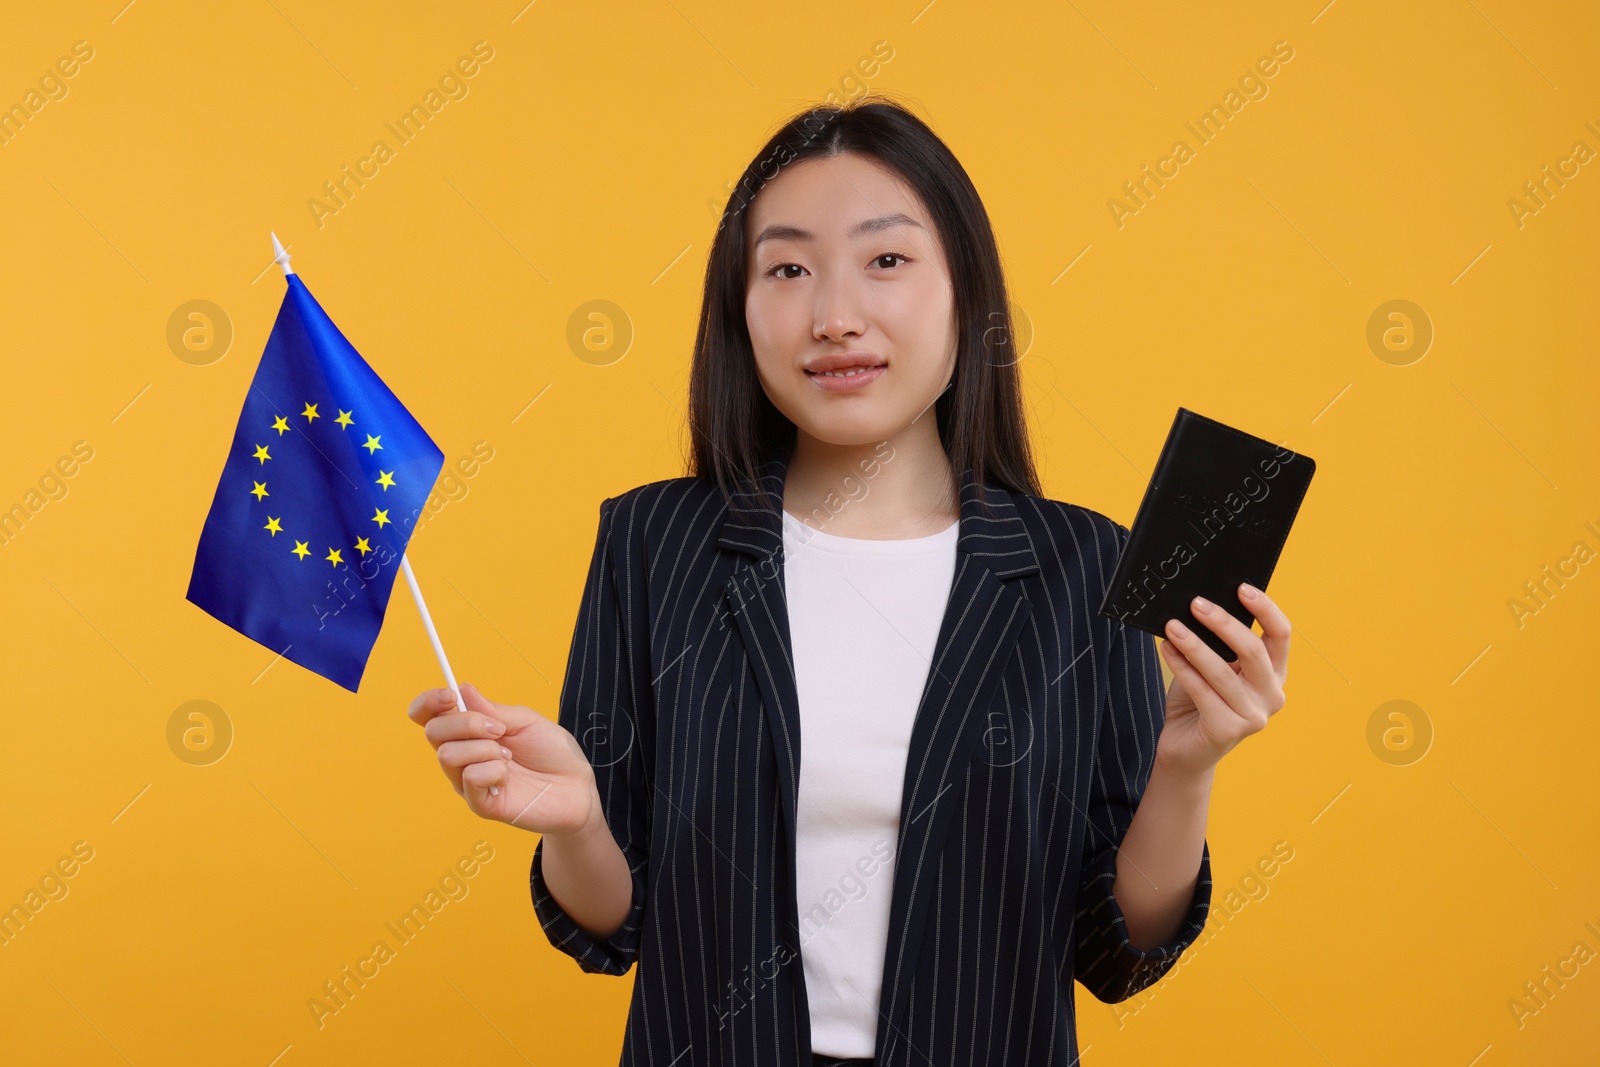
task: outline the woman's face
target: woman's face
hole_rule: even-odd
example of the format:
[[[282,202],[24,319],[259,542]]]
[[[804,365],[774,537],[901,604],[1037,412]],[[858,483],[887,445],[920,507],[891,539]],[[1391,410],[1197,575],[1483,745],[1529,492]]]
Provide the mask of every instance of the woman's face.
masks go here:
[[[927,411],[953,377],[956,357],[954,296],[936,227],[913,190],[892,172],[867,157],[848,153],[795,163],[759,191],[745,221],[749,259],[745,313],[760,382],[770,401],[804,433],[833,445],[864,445],[892,438]],[[858,382],[808,373],[818,359],[847,354],[862,355],[882,369],[865,371]]]

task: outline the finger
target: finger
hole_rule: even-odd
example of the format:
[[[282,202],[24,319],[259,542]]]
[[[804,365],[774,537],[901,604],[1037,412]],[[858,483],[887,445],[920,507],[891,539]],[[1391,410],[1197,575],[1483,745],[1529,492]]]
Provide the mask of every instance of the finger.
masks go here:
[[[1199,703],[1199,697],[1211,690],[1209,684],[1170,639],[1164,639],[1157,642],[1158,649],[1177,680],[1183,684],[1185,691]]]
[[[446,742],[440,746],[438,757],[441,765],[458,770],[473,763],[494,759],[510,759],[510,750],[490,739],[473,739]]]
[[[1207,683],[1207,687],[1213,691],[1230,707],[1242,706],[1247,697],[1246,684],[1214,650],[1202,640],[1198,634],[1181,620],[1170,619],[1165,628],[1168,639]]]
[[[472,811],[480,816],[494,817],[498,804],[493,798],[499,794],[502,787],[508,784],[509,768],[504,760],[493,759],[468,765],[462,769],[463,795]]]
[[[1263,630],[1262,639],[1275,673],[1280,683],[1285,679],[1292,626],[1284,612],[1262,591],[1255,589],[1247,583],[1242,583],[1239,591],[1241,602],[1260,622]]]
[[[480,712],[466,711],[456,714],[441,714],[428,721],[425,727],[425,733],[429,741],[437,748],[440,744],[455,740],[478,738],[498,738],[507,731],[503,723]]]
[[[469,683],[462,683],[460,687],[466,711],[476,713],[510,728],[510,717],[505,708],[484,696],[476,686]]]
[[[1198,622],[1212,630],[1237,656],[1238,673],[1242,671],[1252,688],[1265,692],[1277,686],[1278,680],[1262,639],[1247,625],[1220,606],[1197,596],[1191,603],[1191,613]],[[1202,612],[1202,606],[1209,609]]]
[[[409,718],[416,723],[425,725],[434,717],[454,709],[455,705],[455,695],[448,688],[427,690],[420,694],[412,701],[407,713]]]
[[[487,699],[477,687],[468,683],[462,683],[461,690],[468,711],[480,713],[500,723],[506,728],[503,737],[510,743],[510,739],[516,738],[531,727],[537,730],[539,721],[544,717],[524,706],[501,704]]]
[[[1208,680],[1186,657],[1185,653],[1167,639],[1158,643],[1163,655],[1178,681],[1193,700],[1206,735],[1222,741],[1224,753],[1262,726],[1239,713],[1217,693]],[[1206,648],[1214,657],[1216,652]]]
[[[517,736],[525,726],[537,717],[531,710],[520,706],[501,705],[489,700],[471,683],[463,683],[460,687],[466,711],[479,713],[498,723],[502,729],[500,736],[510,739]],[[489,791],[491,796],[499,794],[498,785],[491,785]]]
[[[438,748],[438,761],[460,793],[463,770],[470,765],[487,761],[498,761],[502,763],[510,758],[510,751],[493,740],[480,739],[447,741]]]

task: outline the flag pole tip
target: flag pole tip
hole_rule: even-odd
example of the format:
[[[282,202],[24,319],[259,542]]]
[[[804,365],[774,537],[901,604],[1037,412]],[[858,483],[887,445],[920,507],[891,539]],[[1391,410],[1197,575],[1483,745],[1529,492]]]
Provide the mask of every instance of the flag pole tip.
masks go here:
[[[271,233],[275,256],[274,260],[282,269],[286,277],[294,273],[290,266],[290,257],[277,237],[275,233]]]

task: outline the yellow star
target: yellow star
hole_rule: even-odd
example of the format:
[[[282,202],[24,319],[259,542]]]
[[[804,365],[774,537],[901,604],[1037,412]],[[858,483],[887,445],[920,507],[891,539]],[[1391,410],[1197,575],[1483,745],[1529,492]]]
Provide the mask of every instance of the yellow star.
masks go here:
[[[299,558],[303,560],[310,553],[306,542],[296,541],[295,548],[291,550]]]
[[[291,428],[283,416],[276,416],[272,428],[278,431],[280,436]]]
[[[258,501],[264,496],[269,495],[266,489],[265,483],[254,482],[254,487],[251,491]]]
[[[372,521],[378,522],[381,528],[390,522],[388,518],[387,509],[375,509],[376,513]]]
[[[329,554],[325,559],[336,565],[343,562],[339,550],[330,548]]]
[[[275,537],[276,532],[283,532],[280,523],[280,519],[269,516],[269,523],[263,528],[269,531]]]
[[[308,422],[320,416],[317,411],[317,405],[307,402],[305,409],[300,413],[304,416],[308,418]]]
[[[253,454],[253,458],[257,458],[263,465],[267,459],[271,459],[266,446],[257,445],[256,450]]]
[[[386,489],[396,484],[393,479],[393,472],[385,472],[380,469],[380,476],[375,482]]]
[[[369,455],[383,447],[379,442],[382,437],[375,437],[369,434],[365,443],[361,446],[368,449]]]
[[[358,538],[355,547],[363,556],[371,551],[370,545],[367,538]]]
[[[349,425],[353,423],[350,412],[341,410],[335,421],[341,425],[342,429],[347,429]]]

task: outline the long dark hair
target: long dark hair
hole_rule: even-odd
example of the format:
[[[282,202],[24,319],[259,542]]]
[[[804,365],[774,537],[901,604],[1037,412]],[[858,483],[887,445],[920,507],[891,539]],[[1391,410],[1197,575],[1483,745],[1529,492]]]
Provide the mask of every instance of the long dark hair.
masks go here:
[[[934,222],[950,271],[957,322],[957,356],[953,381],[934,403],[939,437],[955,476],[970,467],[980,492],[986,479],[1013,491],[1043,496],[1028,439],[1008,297],[998,250],[985,208],[969,176],[943,141],[920,119],[898,103],[869,95],[847,105],[810,107],[785,124],[748,165],[724,209],[710,252],[690,378],[689,417],[692,451],[689,475],[716,483],[726,497],[755,485],[760,466],[773,449],[794,444],[795,425],[773,405],[760,385],[745,316],[748,249],[743,216],[758,191],[786,166],[803,160],[852,152],[870,157],[899,175],[918,194]]]

